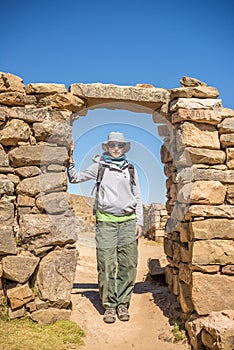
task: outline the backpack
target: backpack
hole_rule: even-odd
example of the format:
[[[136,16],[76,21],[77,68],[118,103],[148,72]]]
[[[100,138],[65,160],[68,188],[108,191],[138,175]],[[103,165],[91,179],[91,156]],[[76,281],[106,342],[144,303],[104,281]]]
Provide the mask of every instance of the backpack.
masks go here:
[[[107,165],[100,163],[99,164],[97,176],[96,183],[95,185],[96,189],[95,202],[93,208],[93,215],[97,214],[96,213],[97,208],[98,204],[98,196],[100,185],[104,175],[105,170],[107,166]],[[130,176],[130,182],[131,190],[133,193],[133,186],[136,185],[135,180],[135,170],[134,166],[130,163],[128,165],[128,169]]]

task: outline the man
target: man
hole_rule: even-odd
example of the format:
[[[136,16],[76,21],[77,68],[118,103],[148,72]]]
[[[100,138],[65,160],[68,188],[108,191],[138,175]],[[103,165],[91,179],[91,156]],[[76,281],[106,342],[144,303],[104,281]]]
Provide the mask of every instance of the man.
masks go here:
[[[102,143],[104,154],[93,157],[94,163],[84,171],[76,172],[72,155],[74,148],[74,142],[71,146],[69,153],[68,175],[70,183],[77,183],[93,179],[97,180],[100,167],[105,169],[97,189],[96,208],[96,249],[99,289],[100,295],[105,312],[103,320],[107,323],[113,323],[116,319],[116,310],[118,316],[121,321],[128,321],[130,317],[128,310],[135,282],[137,269],[138,251],[137,239],[142,235],[143,216],[142,203],[137,171],[133,169],[135,175],[131,175],[125,153],[129,151],[130,147],[130,142],[126,140],[123,134],[119,132],[111,132],[108,136],[108,140]]]

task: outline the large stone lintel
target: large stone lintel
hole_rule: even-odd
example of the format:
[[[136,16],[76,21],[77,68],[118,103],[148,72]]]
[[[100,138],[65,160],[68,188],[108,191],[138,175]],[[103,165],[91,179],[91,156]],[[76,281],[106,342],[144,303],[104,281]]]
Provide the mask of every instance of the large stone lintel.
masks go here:
[[[139,107],[138,113],[142,111],[145,114],[145,108],[148,109],[148,113],[153,110],[159,109],[163,104],[167,103],[169,99],[170,93],[167,89],[159,88],[149,88],[130,86],[120,86],[112,84],[92,83],[94,84],[72,84],[69,89],[71,93],[79,97],[83,98],[87,101],[89,109],[101,108],[116,109],[126,109],[130,110],[135,109],[136,112]]]

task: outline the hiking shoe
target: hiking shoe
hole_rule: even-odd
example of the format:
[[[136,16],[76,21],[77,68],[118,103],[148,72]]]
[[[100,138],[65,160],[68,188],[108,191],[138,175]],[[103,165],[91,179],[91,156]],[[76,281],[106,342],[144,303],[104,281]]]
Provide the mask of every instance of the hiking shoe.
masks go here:
[[[119,305],[117,309],[117,312],[119,320],[124,321],[128,321],[130,319],[130,315],[128,311],[128,308],[127,307],[123,305]]]
[[[103,319],[105,323],[114,323],[116,319],[116,310],[114,309],[106,309],[106,311],[105,311]]]

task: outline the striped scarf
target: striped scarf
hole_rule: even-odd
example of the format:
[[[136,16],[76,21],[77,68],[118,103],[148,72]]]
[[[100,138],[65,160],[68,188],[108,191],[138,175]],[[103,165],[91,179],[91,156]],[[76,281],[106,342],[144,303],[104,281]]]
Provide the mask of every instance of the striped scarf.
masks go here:
[[[116,165],[121,169],[125,167],[128,163],[127,158],[126,160],[126,156],[124,153],[121,157],[117,158],[112,157],[107,153],[103,153],[103,160],[107,163],[115,164]]]

